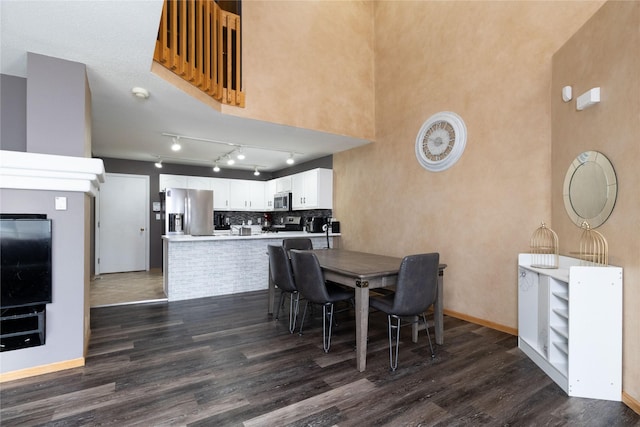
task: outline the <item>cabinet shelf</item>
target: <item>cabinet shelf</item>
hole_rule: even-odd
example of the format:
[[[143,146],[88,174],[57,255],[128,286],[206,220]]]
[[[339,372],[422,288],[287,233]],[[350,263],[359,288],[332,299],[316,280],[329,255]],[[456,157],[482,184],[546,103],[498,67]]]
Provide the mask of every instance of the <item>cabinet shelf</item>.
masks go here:
[[[550,328],[557,333],[563,337],[567,339],[569,339],[569,337],[568,328],[565,326],[553,326],[553,324]]]
[[[567,301],[569,300],[569,297],[567,292],[552,292],[552,295],[562,300]]]
[[[553,309],[553,312],[557,314],[559,316],[563,318],[568,320],[569,316],[568,311],[567,309]]]
[[[42,345],[45,343],[45,304],[6,309],[3,309],[0,318],[0,351],[6,351]]]
[[[564,341],[554,341],[553,344],[556,348],[566,355],[568,355],[569,350],[568,349],[568,343]]]

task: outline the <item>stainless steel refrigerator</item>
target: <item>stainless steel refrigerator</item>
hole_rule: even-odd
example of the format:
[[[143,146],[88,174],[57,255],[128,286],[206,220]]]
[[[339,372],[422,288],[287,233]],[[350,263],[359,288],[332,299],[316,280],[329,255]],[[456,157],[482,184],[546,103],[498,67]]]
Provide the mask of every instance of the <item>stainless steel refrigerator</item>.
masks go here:
[[[179,189],[181,188],[167,188],[164,193],[164,206],[165,234],[206,235],[213,235],[214,229],[213,191],[209,190]]]

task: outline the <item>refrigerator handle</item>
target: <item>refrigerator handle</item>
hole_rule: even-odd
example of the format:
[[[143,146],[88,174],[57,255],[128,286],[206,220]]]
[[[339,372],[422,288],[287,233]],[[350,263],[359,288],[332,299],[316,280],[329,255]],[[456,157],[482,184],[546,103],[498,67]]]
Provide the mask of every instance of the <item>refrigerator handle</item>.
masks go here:
[[[189,196],[188,195],[185,199],[185,216],[186,218],[183,224],[183,231],[185,235],[192,234],[190,233],[191,215],[191,201]]]

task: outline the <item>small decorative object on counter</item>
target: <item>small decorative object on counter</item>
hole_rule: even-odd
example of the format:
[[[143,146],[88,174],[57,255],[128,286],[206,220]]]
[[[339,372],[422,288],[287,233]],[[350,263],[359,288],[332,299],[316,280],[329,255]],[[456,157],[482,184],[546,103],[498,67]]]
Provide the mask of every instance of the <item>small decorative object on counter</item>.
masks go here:
[[[595,230],[592,230],[588,222],[583,221],[581,228],[584,228],[580,241],[579,259],[583,260],[583,265],[604,265],[604,266],[608,265],[608,245],[607,241],[602,234]]]
[[[558,268],[559,252],[558,238],[556,233],[545,225],[543,221],[540,226],[533,234],[530,241],[530,249],[532,256],[532,267],[553,269]]]

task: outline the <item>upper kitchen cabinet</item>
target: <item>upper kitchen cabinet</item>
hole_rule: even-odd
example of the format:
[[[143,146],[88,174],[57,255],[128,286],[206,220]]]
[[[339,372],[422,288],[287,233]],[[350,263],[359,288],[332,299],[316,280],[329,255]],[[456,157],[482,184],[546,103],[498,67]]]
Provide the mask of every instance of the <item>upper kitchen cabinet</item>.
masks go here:
[[[187,176],[187,186],[183,188],[201,190],[212,190],[212,178],[196,176]]]
[[[296,174],[291,176],[292,196],[292,206],[293,210],[319,209],[332,209],[333,172],[329,169],[315,169]]]
[[[274,200],[274,196],[276,193],[276,180],[270,180],[265,183],[265,211],[273,211],[274,206],[273,204]]]
[[[240,180],[230,180],[230,204],[231,210],[261,211],[265,210],[265,183],[262,181]]]
[[[181,175],[177,175],[159,174],[159,190],[163,191],[167,188],[188,188],[188,177]]]
[[[292,188],[292,180],[291,176],[288,176],[284,177],[278,178],[272,181],[275,181],[275,193],[287,192],[291,192]]]
[[[211,188],[214,193],[214,211],[230,211],[230,180],[222,178],[210,178],[211,182]]]

